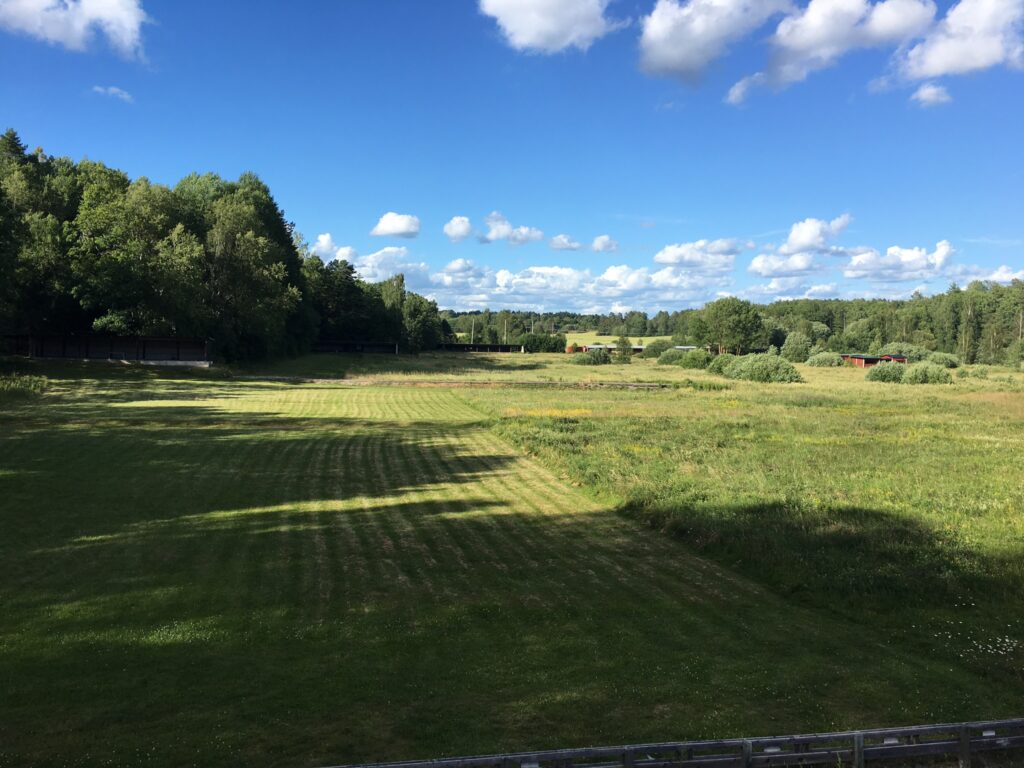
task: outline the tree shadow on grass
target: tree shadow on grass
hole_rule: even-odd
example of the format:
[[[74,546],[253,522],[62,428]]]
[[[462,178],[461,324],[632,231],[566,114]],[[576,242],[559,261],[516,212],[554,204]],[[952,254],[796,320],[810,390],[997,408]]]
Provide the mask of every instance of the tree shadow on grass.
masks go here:
[[[0,736],[24,765],[52,762],[86,753],[116,763],[140,749],[155,749],[151,765],[188,764],[199,750],[206,765],[310,765],[524,749],[886,725],[899,718],[953,720],[999,716],[1016,690],[1011,680],[985,682],[882,644],[870,629],[789,604],[712,567],[691,571],[680,547],[620,522],[613,536],[585,515],[525,513],[512,501],[469,492],[461,498],[372,501],[353,508],[303,509],[298,503],[263,509],[225,508],[215,513],[163,520],[57,553],[55,563],[25,560],[41,578],[24,586],[38,599],[13,599],[0,626],[19,630],[0,665],[6,676],[6,698],[0,702]],[[61,573],[61,582],[45,578],[48,566]]]
[[[877,509],[836,505],[824,507],[777,502],[773,503],[728,505],[700,504],[683,508],[658,504],[625,504],[619,511],[681,538],[689,547],[735,569],[782,594],[830,608],[885,612],[909,607],[948,607],[967,598],[998,602],[1022,593],[1021,572],[1010,560],[970,547],[954,527],[938,530],[919,520]]]

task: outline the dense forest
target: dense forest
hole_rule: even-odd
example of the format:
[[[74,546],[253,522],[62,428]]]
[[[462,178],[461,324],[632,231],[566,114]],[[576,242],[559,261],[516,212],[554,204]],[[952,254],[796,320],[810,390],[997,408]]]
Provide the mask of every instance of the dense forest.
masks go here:
[[[737,352],[780,347],[794,331],[818,349],[868,353],[895,342],[955,354],[965,362],[1019,364],[1024,333],[1024,281],[1003,285],[978,281],[931,297],[916,295],[907,300],[793,300],[758,306],[737,298],[720,299],[699,310],[595,314],[507,312],[439,312],[435,302],[407,290],[401,274],[378,284],[361,281],[348,261],[324,263],[307,248],[258,176],[246,173],[232,183],[212,174],[186,176],[172,188],[128,176],[99,162],[47,156],[41,149],[30,153],[12,129],[0,137],[0,334],[104,333],[210,338],[217,357],[229,360],[300,354],[324,340],[393,342],[411,353],[434,348],[446,340],[525,344],[531,350],[555,349],[562,333],[591,330],[612,337],[670,336],[680,342]]]
[[[217,356],[230,360],[301,353],[320,340],[388,341],[413,352],[438,346],[448,332],[434,303],[405,289],[402,275],[377,284],[362,282],[347,261],[325,263],[308,251],[260,178],[248,172],[232,183],[212,174],[187,176],[172,188],[129,177],[98,162],[46,156],[40,149],[30,153],[12,129],[0,137],[0,333],[106,333],[210,338]]]

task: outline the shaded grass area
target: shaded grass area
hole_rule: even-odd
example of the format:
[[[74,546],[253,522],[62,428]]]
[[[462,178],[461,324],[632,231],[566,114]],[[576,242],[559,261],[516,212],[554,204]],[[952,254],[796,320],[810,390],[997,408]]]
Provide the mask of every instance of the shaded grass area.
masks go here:
[[[752,465],[715,466],[717,446],[669,428],[682,403],[709,415],[705,428],[739,420],[725,446],[746,435],[745,450],[756,444],[757,419],[742,412],[752,403],[786,412],[835,407],[844,401],[829,389],[801,394],[756,391],[631,393],[484,391],[281,384],[93,368],[51,367],[49,389],[38,400],[0,409],[0,765],[308,765],[550,747],[802,731],[1013,715],[1023,688],[1008,669],[956,661],[914,632],[899,635],[853,612],[840,613],[735,572],[760,573],[708,546],[719,565],[615,512],[623,484],[644,480],[652,493],[664,477],[637,472],[660,450],[733,478],[735,505],[749,504],[757,489],[742,479]],[[544,458],[527,459],[489,429],[493,425]],[[998,408],[982,393],[960,408],[983,416]],[[619,453],[602,453],[616,433]],[[585,494],[571,484],[593,485],[597,492]],[[862,499],[864,511],[888,507]]]

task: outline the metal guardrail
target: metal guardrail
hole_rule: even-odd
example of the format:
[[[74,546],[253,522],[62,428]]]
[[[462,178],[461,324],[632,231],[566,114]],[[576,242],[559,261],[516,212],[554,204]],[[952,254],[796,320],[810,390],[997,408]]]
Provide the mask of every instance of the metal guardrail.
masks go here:
[[[999,720],[743,739],[725,739],[526,752],[470,757],[341,766],[331,768],[684,768],[713,766],[717,768],[762,768],[768,766],[846,766],[857,768],[880,761],[946,756],[957,757],[961,768],[970,768],[974,754],[1024,748],[1024,719]]]

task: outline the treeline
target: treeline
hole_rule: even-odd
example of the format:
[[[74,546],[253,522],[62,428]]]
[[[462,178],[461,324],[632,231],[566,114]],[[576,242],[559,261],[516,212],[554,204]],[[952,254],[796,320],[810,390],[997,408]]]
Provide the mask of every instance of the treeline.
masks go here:
[[[220,358],[241,359],[301,353],[320,340],[385,341],[411,351],[434,348],[451,333],[433,302],[406,290],[402,275],[374,285],[358,280],[352,265],[340,260],[326,265],[308,251],[262,181],[248,172],[232,183],[212,174],[187,176],[172,188],[128,176],[99,162],[47,156],[40,150],[30,153],[12,129],[0,137],[0,333],[110,333],[208,338]]]
[[[635,337],[672,335],[683,312],[670,313],[661,311],[650,317],[644,312],[597,314],[581,314],[569,312],[539,313],[515,310],[459,312],[446,310],[442,314],[457,334],[465,337],[465,341],[474,340],[479,343],[516,343],[519,338],[530,333],[564,334],[572,332],[595,331],[600,334],[615,337],[623,335]]]
[[[719,299],[698,310],[659,312],[651,317],[641,311],[600,315],[567,313],[494,312],[442,313],[461,338],[487,342],[513,340],[532,329],[549,333],[595,330],[611,339],[621,336],[636,338],[670,335],[676,343],[712,347],[715,351],[741,353],[782,347],[792,332],[806,338],[812,349],[842,352],[873,353],[892,343],[911,344],[925,349],[953,354],[965,363],[1016,364],[1021,360],[1024,337],[1024,282],[1017,280],[1008,285],[977,281],[964,288],[953,285],[944,293],[928,297],[917,294],[907,300],[789,300],[760,306],[737,298]]]

